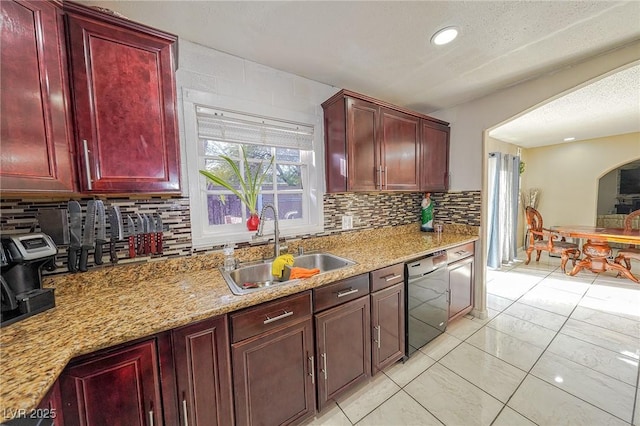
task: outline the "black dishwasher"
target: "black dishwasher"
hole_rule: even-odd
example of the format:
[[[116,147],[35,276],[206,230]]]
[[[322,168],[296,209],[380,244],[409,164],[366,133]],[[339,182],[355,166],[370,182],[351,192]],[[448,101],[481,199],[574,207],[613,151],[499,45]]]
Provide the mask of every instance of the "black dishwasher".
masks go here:
[[[411,356],[414,352],[445,331],[448,319],[448,304],[449,276],[447,268],[447,251],[438,251],[422,258],[405,264],[406,289],[405,294],[405,305],[407,310],[406,321],[406,355]]]

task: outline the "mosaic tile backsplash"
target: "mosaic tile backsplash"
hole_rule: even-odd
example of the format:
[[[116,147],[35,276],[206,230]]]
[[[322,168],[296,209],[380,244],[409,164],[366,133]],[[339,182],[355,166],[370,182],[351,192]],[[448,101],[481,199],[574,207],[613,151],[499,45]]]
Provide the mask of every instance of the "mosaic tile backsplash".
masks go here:
[[[325,228],[323,234],[299,236],[304,237],[335,234],[348,231],[342,231],[341,216],[346,215],[353,216],[353,230],[371,229],[415,223],[419,223],[422,193],[344,193],[340,194],[325,194],[324,199]],[[117,243],[116,248],[120,264],[154,261],[181,256],[196,254],[191,245],[189,202],[187,197],[168,197],[130,198],[102,198],[106,208],[113,205],[119,206],[124,218],[135,213],[161,215],[164,226],[164,249],[162,254],[138,256],[133,259],[129,259],[126,239]],[[66,209],[68,199],[0,199],[0,232],[11,234],[27,233],[40,230],[36,216],[40,209]],[[447,224],[480,226],[480,191],[466,191],[462,192],[433,193],[432,198],[435,203],[435,220]],[[66,259],[67,255],[67,247],[60,244],[56,262],[57,269],[52,273],[62,273],[67,271]],[[89,268],[102,268],[111,266],[108,260],[108,247],[104,246],[105,264],[99,266],[93,265],[93,256],[89,257]],[[208,250],[198,250],[197,254],[217,251],[221,247],[212,247]],[[79,200],[84,212],[89,198]]]

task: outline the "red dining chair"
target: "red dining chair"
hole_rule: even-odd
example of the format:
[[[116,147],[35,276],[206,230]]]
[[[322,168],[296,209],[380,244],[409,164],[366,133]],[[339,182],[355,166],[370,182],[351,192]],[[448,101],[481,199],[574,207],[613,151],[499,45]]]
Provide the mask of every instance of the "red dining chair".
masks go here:
[[[640,261],[640,248],[635,247],[635,245],[630,245],[629,247],[625,248],[619,250],[617,255],[615,259],[615,263],[622,264],[623,260],[627,270],[631,271],[631,259],[634,259]],[[624,231],[632,231],[632,223],[635,218],[640,216],[640,209],[639,209],[632,212],[625,217],[624,224]]]
[[[552,253],[559,253],[561,256],[561,269],[566,274],[566,264],[571,253],[573,265],[575,266],[576,261],[580,255],[580,251],[577,244],[568,242],[562,236],[560,241],[556,241],[560,236],[549,229],[544,228],[541,214],[535,209],[531,207],[526,207],[525,213],[528,227],[529,239],[529,244],[526,250],[527,258],[525,265],[528,265],[531,259],[531,254],[534,250],[537,252],[536,263],[540,258],[542,250]]]

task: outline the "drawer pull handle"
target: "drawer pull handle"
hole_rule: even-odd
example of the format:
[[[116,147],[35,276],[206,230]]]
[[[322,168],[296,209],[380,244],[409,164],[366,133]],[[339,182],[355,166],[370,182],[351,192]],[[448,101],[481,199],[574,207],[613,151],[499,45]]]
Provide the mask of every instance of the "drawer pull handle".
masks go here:
[[[339,298],[356,293],[360,290],[359,289],[349,288],[348,289],[339,291],[337,293],[337,298]]]
[[[308,356],[309,364],[309,374],[311,377],[312,384],[315,384],[315,378],[314,369],[315,365],[314,364],[314,356],[310,356],[309,358]]]
[[[384,277],[381,277],[387,282],[392,281],[396,279],[402,278],[402,275],[395,274],[391,274]]]
[[[154,413],[152,408],[149,412],[149,422],[150,426],[153,426],[154,424]]]
[[[292,311],[282,310],[285,312],[282,314],[272,318],[267,315],[267,319],[263,320],[263,324],[267,324],[286,318],[293,315],[295,313]]]

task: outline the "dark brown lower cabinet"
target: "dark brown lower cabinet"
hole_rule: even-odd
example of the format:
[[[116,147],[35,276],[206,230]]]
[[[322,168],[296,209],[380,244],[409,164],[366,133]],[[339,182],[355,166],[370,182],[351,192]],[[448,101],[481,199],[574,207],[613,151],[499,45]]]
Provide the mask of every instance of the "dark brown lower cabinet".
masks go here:
[[[373,338],[372,359],[372,374],[376,374],[377,372],[399,360],[404,356],[405,348],[405,340],[404,299],[404,283],[400,283],[371,294],[371,318]]]
[[[180,425],[189,426],[223,426],[232,425],[234,421],[233,410],[231,373],[227,316],[221,316],[173,330],[172,333]]]
[[[310,319],[270,331],[232,345],[234,388],[237,425],[283,425],[295,423],[315,412],[315,391],[313,369],[313,352],[312,323]]]
[[[315,313],[318,387],[318,407],[320,411],[328,401],[360,382],[371,376],[371,357],[370,310],[369,295],[367,295],[319,313]]]
[[[307,291],[253,307],[231,314],[233,384],[236,422],[237,426],[252,425],[262,425],[266,426],[285,425],[297,423],[315,413],[315,388],[312,307],[311,292]]]
[[[42,425],[65,426],[60,387],[60,382],[56,381],[52,387],[39,404],[36,410],[36,416],[42,419],[43,421]]]
[[[97,354],[86,359],[73,363],[65,369],[60,378],[64,420],[65,426],[154,426],[163,424],[163,416],[160,379],[158,367],[159,363],[156,339],[152,339],[111,351]]]

